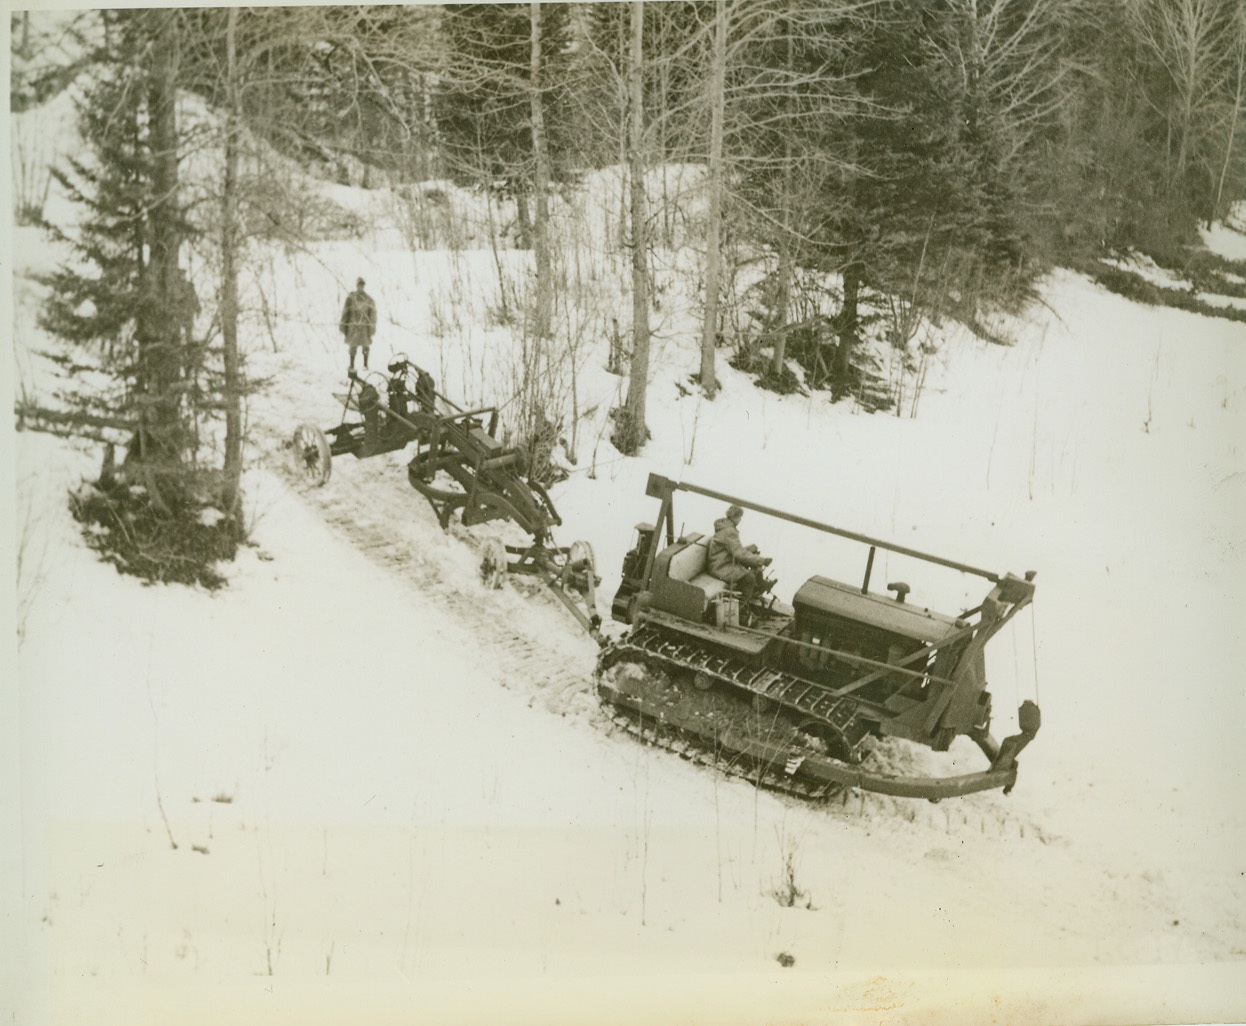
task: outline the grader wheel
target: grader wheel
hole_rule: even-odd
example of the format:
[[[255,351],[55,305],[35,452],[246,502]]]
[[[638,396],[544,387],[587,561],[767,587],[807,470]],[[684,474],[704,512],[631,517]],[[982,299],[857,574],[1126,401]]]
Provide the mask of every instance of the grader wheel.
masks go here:
[[[296,466],[308,482],[314,486],[322,486],[328,481],[331,473],[331,454],[329,445],[322,431],[313,425],[303,423],[295,431],[292,442]]]
[[[508,556],[504,545],[498,538],[489,538],[485,542],[481,552],[480,572],[482,581],[489,589],[500,589],[506,578],[508,567]]]
[[[595,574],[596,568],[595,554],[590,543],[584,540],[575,540],[568,549],[567,565],[577,570],[582,570],[591,575]]]

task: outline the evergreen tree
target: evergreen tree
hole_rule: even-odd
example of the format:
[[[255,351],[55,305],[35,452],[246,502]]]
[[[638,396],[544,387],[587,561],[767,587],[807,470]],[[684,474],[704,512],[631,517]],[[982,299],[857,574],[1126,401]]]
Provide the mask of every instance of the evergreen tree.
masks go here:
[[[861,115],[862,97],[851,76],[850,52],[871,26],[860,5],[809,3],[804,0],[774,0],[745,8],[734,68],[727,85],[727,151],[735,173],[731,175],[736,232],[778,254],[777,268],[770,282],[769,310],[760,339],[774,346],[766,378],[782,388],[789,339],[800,342],[798,358],[807,365],[811,382],[822,384],[828,371],[817,340],[820,325],[794,293],[798,269],[839,270],[838,255],[829,251],[834,231],[843,224],[849,188],[855,173],[855,144],[847,123]]]
[[[178,52],[178,14],[164,11],[117,11],[102,13],[107,30],[107,49],[97,56],[97,73],[80,110],[80,129],[90,155],[69,160],[69,172],[53,172],[70,197],[88,212],[72,235],[55,233],[73,246],[78,258],[47,277],[51,292],[40,321],[47,330],[71,342],[97,348],[113,387],[81,397],[88,406],[98,406],[135,423],[128,457],[174,475],[196,444],[185,406],[187,366],[191,363],[185,328],[190,299],[178,263],[182,244],[192,231],[179,204],[177,172],[176,83]]]
[[[80,128],[86,151],[57,176],[69,196],[83,207],[83,218],[71,229],[53,231],[73,248],[75,258],[45,278],[50,293],[41,317],[41,326],[71,344],[62,362],[70,369],[62,421],[122,427],[131,433],[123,464],[115,467],[110,445],[97,487],[76,497],[73,507],[78,518],[95,526],[87,538],[121,568],[149,578],[220,583],[212,563],[231,556],[243,530],[230,501],[223,512],[220,473],[200,464],[199,418],[216,410],[218,398],[202,388],[203,348],[194,324],[199,303],[178,259],[193,230],[181,206],[177,101],[184,23],[178,10],[102,12],[106,43],[94,57],[93,77],[80,108]],[[216,506],[217,516],[203,516],[204,506]]]

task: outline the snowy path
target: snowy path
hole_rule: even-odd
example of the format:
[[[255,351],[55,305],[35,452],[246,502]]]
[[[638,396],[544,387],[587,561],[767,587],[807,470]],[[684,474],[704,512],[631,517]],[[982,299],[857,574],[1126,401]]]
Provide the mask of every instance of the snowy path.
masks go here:
[[[525,688],[548,694],[549,708],[564,708],[572,695],[589,691],[596,647],[587,637],[578,640],[562,621],[560,606],[545,600],[538,585],[527,589],[541,610],[521,610],[511,594],[497,595],[480,584],[474,549],[460,540],[458,529],[443,537],[434,517],[419,496],[405,484],[405,468],[361,462],[345,469],[322,489],[301,488],[299,494],[345,541],[361,551],[375,565],[387,569],[453,617],[464,633],[473,638],[504,680],[524,680]],[[282,474],[292,484],[293,474]]]

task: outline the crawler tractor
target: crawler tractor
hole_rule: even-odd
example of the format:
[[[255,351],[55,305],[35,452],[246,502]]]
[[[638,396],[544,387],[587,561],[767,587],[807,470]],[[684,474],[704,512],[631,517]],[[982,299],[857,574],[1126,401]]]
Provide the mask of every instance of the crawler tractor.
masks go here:
[[[997,574],[762,506],[733,496],[651,474],[646,494],[662,502],[656,524],[638,524],[636,545],[624,557],[621,583],[610,612],[630,630],[601,650],[597,667],[598,693],[632,729],[653,743],[714,758],[722,766],[779,789],[816,797],[849,787],[899,796],[935,800],[995,788],[1009,792],[1017,779],[1017,756],[1035,735],[1041,722],[1037,705],[1027,699],[1018,711],[1019,732],[998,744],[989,733],[991,706],[984,655],[985,643],[1033,600],[1033,575]],[[680,491],[699,494],[859,543],[867,548],[863,581],[856,585],[814,575],[799,586],[789,607],[765,595],[744,609],[727,585],[707,572],[708,538],[697,534],[675,535],[674,495]],[[985,579],[992,586],[979,606],[948,616],[906,601],[911,588],[904,582],[890,582],[884,595],[870,589],[875,554],[880,549]],[[961,734],[973,740],[989,762],[984,770],[939,778],[870,770],[867,758],[876,738],[899,738],[942,752]]]

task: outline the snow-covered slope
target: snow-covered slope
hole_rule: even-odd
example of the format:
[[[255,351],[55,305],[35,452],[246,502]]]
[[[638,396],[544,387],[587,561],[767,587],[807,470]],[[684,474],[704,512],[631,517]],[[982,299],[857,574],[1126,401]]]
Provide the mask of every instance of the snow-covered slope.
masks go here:
[[[494,253],[407,251],[394,231],[266,258],[251,287],[264,287],[271,332],[250,335],[249,370],[274,380],[249,411],[255,442],[246,487],[254,534],[222,593],[145,587],[94,561],[64,511],[65,491],[98,467],[91,448],[24,433],[16,438],[19,652],[6,702],[21,767],[8,822],[20,828],[21,959],[5,959],[22,1021],[236,1020],[497,1022],[1230,1021],[1246,1012],[1246,818],[1239,795],[1246,758],[1236,740],[1246,714],[1242,523],[1246,523],[1246,330],[1242,325],[1134,305],[1060,273],[1010,348],[947,336],[916,419],[861,414],[820,397],[776,397],[723,366],[723,393],[711,403],[680,387],[696,364],[690,304],[672,289],[651,382],[649,446],[627,461],[609,447],[607,417],[620,382],[605,371],[605,338],[588,338],[579,370],[579,465],[554,494],[570,539],[594,543],[608,603],[634,523],[654,516],[643,482],[661,472],[973,564],[1038,573],[1035,618],[990,654],[1000,734],[1020,699],[1038,695],[1045,727],[1025,754],[1017,790],[931,805],[854,795],[827,809],[782,800],[640,745],[613,730],[590,696],[594,648],[549,597],[479,586],[474,545],[499,526],[445,533],[405,480],[402,455],[337,462],[327,487],[308,492],[283,471],[283,443],[298,422],[334,424],[346,355],[334,330],[346,283],[363,273],[382,310],[374,367],[400,351],[433,371],[450,394],[504,401],[511,332],[487,317],[498,283]],[[783,599],[813,571],[851,579],[859,570],[844,550],[748,516],[743,533],[775,556]],[[55,259],[35,234],[19,234],[14,335],[25,383],[38,389],[36,289],[24,271]],[[911,574],[933,606],[975,605],[975,582]],[[682,507],[688,528],[707,529],[719,506],[691,499]],[[503,250],[498,259],[521,281],[525,255]],[[601,283],[603,312],[613,312],[621,285]],[[879,574],[911,572],[894,559]]]

